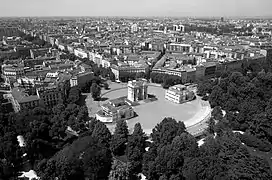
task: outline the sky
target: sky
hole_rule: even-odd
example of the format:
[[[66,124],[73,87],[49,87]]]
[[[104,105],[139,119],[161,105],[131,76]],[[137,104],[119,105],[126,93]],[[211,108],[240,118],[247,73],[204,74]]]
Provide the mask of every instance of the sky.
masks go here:
[[[0,16],[68,16],[172,16],[183,17],[187,16],[194,17],[257,17],[272,17],[272,0],[0,0]]]

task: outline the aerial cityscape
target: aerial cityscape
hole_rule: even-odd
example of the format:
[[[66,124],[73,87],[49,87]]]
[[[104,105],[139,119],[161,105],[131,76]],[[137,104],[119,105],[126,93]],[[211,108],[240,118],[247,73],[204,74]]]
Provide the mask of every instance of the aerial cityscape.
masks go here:
[[[129,2],[122,0],[114,2],[92,2],[78,10],[75,5],[84,6],[85,0],[73,1],[60,1],[53,4],[31,0],[27,3],[20,1],[7,1],[0,13],[0,180],[15,180],[19,179],[40,180],[242,180],[272,180],[272,15],[269,8],[272,2],[249,0],[222,2],[213,0],[184,2],[149,1]]]

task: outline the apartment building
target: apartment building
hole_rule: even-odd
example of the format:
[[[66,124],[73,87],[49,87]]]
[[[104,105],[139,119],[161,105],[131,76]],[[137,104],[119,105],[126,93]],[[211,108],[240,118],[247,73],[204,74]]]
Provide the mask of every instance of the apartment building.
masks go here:
[[[80,86],[80,87],[87,83],[94,75],[93,76],[93,72],[83,72],[85,73],[80,73],[76,75],[70,79],[70,86],[72,87],[76,86]]]
[[[189,53],[190,51],[190,49],[191,45],[189,44],[184,44],[170,43],[171,44],[167,44],[166,49],[167,52],[174,52],[185,53]]]
[[[2,74],[7,78],[11,77],[13,78],[17,78],[21,77],[25,75],[24,67],[23,63],[18,63],[16,64],[3,64],[1,68],[2,68]]]
[[[36,95],[30,95],[26,92],[24,88],[17,87],[12,89],[12,96],[11,100],[13,107],[14,111],[17,112],[22,111],[20,110],[25,110],[37,107],[39,105],[40,101],[39,97]]]
[[[186,86],[184,85],[179,84],[171,87],[167,90],[165,92],[165,99],[166,99],[175,103],[180,104],[193,100],[195,97],[195,95],[193,91],[188,90]]]
[[[139,73],[144,72],[142,73],[147,73],[149,68],[148,65],[131,66],[127,65],[125,65],[121,66],[113,65],[112,64],[111,69],[115,76],[116,80],[120,80],[119,79],[123,72],[124,73]]]
[[[45,106],[46,107],[52,107],[58,104],[59,103],[61,103],[63,99],[61,98],[63,97],[62,94],[61,89],[55,85],[53,86],[43,87],[37,88],[36,92],[38,97],[39,97],[40,103],[40,104]]]
[[[32,59],[34,59],[38,57],[42,57],[46,56],[49,52],[49,48],[42,48],[40,49],[31,49],[30,51],[30,55]]]
[[[88,58],[88,52],[87,52],[84,50],[80,48],[76,48],[75,50],[74,48],[74,52],[75,56],[82,58]]]

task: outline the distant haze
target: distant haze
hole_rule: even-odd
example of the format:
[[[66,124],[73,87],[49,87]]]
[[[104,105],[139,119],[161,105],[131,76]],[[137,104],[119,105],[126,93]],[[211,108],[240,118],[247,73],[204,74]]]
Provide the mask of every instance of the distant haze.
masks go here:
[[[173,16],[182,17],[186,16],[207,17],[221,17],[219,16],[228,17],[272,17],[272,0],[0,0],[0,16]]]

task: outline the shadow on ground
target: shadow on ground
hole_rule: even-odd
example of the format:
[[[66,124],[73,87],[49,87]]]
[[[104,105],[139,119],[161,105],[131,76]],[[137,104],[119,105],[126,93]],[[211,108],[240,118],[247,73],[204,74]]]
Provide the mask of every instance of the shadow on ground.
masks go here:
[[[103,97],[99,99],[101,100],[99,101],[105,101],[109,99],[110,98]]]

